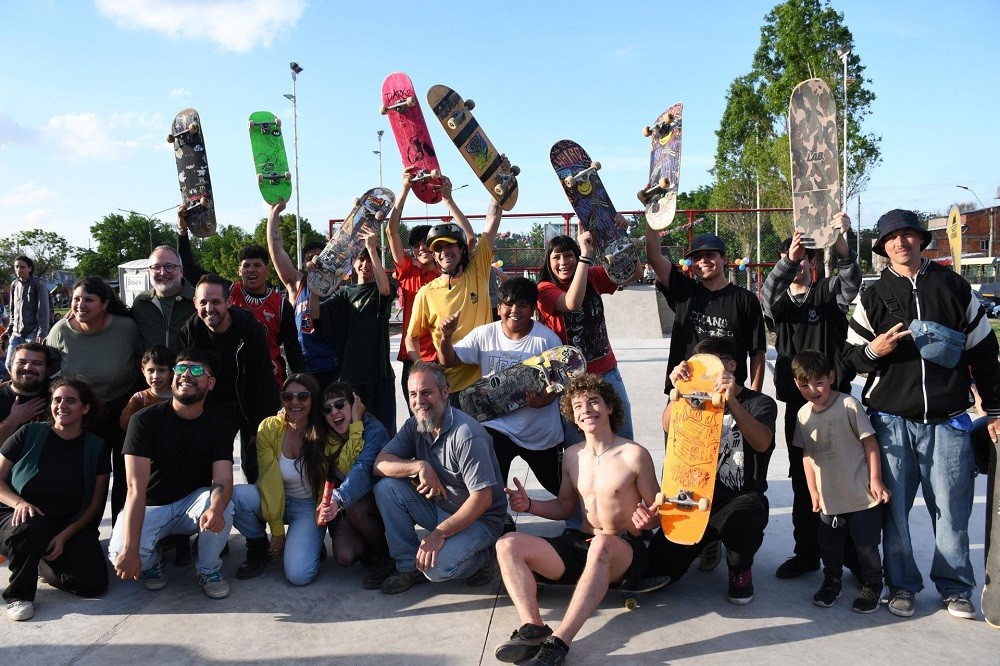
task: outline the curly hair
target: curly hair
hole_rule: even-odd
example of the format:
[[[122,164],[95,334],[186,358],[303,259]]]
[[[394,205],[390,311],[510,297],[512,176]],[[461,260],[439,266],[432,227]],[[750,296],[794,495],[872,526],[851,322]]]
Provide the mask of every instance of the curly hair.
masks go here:
[[[624,424],[624,410],[622,400],[611,384],[597,374],[586,373],[572,379],[560,400],[560,410],[563,416],[572,423],[575,428],[580,431],[575,421],[573,412],[572,403],[573,398],[582,395],[595,395],[601,398],[609,410],[609,421],[612,431],[617,434]]]

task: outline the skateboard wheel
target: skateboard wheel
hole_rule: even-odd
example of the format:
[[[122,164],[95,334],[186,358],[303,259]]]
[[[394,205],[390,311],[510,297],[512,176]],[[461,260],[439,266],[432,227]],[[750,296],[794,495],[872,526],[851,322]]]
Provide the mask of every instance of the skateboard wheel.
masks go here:
[[[665,503],[665,496],[663,492],[658,492],[655,497],[655,502],[657,506],[661,505]]]
[[[290,181],[292,177],[290,172],[286,171],[284,174],[284,176],[285,180]]]
[[[374,215],[374,219],[378,222],[384,221],[385,215],[384,211],[378,210]]]
[[[450,118],[449,118],[446,123],[448,128],[452,130],[456,130],[457,129],[457,125],[454,119]]]
[[[172,144],[175,140],[175,136],[172,134],[168,134],[167,138],[167,142]]]
[[[517,166],[512,166],[510,170],[510,173],[515,177],[519,175],[521,171],[519,167]]]
[[[465,108],[470,111],[474,109],[476,105],[473,99],[467,99],[464,103]]]
[[[264,175],[262,174],[257,174],[258,184],[262,184],[264,181]]]
[[[379,113],[382,115],[386,115],[387,111],[387,109],[385,105],[381,105],[379,108]]]
[[[645,189],[643,189],[637,192],[637,199],[644,205],[649,201],[649,197]]]
[[[709,510],[710,504],[710,500],[706,497],[701,497],[698,502],[698,509],[704,512]]]
[[[429,178],[433,179],[437,179],[440,178],[441,174],[439,170],[435,169],[429,172]]]
[[[624,606],[628,611],[632,611],[638,607],[638,602],[636,598],[632,597],[627,597],[624,602]]]
[[[280,118],[275,118],[275,126],[280,128],[281,126],[281,122]]]
[[[411,108],[416,105],[416,101],[415,97],[410,96],[412,97],[408,97],[405,101],[405,106],[409,108]]]
[[[719,393],[713,393],[711,397],[711,402],[714,407],[721,407],[723,400],[723,395]]]
[[[493,188],[494,192],[497,196],[503,196],[504,192],[504,190],[503,186],[498,184]]]
[[[601,164],[599,161],[595,161],[591,164],[591,168],[595,171],[597,171],[601,169]]]
[[[669,189],[670,185],[669,181],[667,178],[663,177],[659,179],[658,184],[659,187],[664,190]]]
[[[355,198],[354,201],[354,205],[355,207],[360,206],[361,202],[361,199],[359,198]]]
[[[563,183],[566,188],[572,188],[575,182],[575,178],[572,176],[568,176],[563,179]]]
[[[672,388],[670,392],[669,397],[670,402],[677,402],[680,398],[679,392],[676,388]]]
[[[198,134],[200,129],[198,123],[193,122],[191,123],[190,123],[188,127],[188,131],[193,134]]]
[[[643,132],[643,136],[647,137],[651,136],[652,132],[652,130],[649,126],[645,126],[642,131]]]

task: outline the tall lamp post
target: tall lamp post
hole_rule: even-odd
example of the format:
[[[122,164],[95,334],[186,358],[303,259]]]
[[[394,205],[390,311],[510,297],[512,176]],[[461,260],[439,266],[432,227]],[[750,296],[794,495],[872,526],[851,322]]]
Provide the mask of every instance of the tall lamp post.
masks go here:
[[[991,257],[993,256],[994,238],[994,208],[989,208],[989,225],[988,246],[987,255]],[[978,196],[974,190],[967,186],[961,185],[956,185],[957,188],[963,189],[973,194],[975,198],[985,211],[988,209]]]
[[[293,61],[290,65],[292,84],[292,93],[283,96],[290,100],[293,106],[293,155],[295,171],[295,191],[296,207],[295,211],[296,223],[296,242],[297,264],[299,270],[302,270],[302,256],[299,177],[297,131],[297,102],[296,87],[297,75],[304,70],[298,63]]]
[[[848,150],[849,146],[848,135],[848,59],[852,51],[852,47],[848,44],[837,48],[837,54],[843,64],[843,183],[842,208],[846,213],[848,201]]]
[[[115,209],[125,213],[138,215],[146,218],[148,231],[149,247],[150,254],[153,250],[152,229],[152,217],[166,211],[177,208],[177,204],[159,211],[146,215],[133,210],[128,210],[120,208],[115,208]]]

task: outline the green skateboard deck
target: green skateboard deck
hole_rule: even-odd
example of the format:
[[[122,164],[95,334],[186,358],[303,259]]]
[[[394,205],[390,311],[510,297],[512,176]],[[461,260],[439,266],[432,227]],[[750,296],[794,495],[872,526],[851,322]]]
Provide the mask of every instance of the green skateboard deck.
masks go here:
[[[292,189],[291,180],[280,120],[272,113],[265,111],[251,113],[249,120],[249,134],[256,174],[261,195],[266,202],[273,205],[280,200],[289,201]]]

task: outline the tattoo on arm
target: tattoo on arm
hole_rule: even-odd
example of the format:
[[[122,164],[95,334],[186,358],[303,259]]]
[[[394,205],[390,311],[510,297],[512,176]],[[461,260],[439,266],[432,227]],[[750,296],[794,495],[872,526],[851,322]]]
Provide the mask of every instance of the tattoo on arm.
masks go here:
[[[224,489],[223,485],[218,483],[213,483],[210,490],[210,496],[213,498],[223,493]]]

